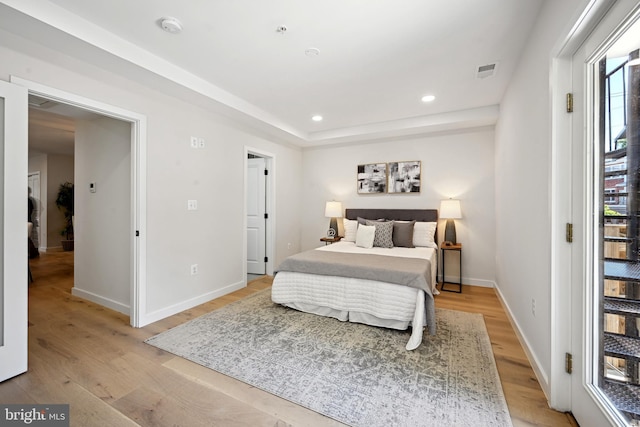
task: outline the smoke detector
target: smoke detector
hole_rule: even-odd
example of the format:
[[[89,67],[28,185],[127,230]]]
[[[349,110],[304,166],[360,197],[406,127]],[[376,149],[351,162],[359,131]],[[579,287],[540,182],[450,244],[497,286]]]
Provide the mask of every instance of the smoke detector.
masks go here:
[[[181,32],[183,28],[181,22],[177,18],[169,17],[161,18],[160,23],[161,28],[169,33],[176,34]]]

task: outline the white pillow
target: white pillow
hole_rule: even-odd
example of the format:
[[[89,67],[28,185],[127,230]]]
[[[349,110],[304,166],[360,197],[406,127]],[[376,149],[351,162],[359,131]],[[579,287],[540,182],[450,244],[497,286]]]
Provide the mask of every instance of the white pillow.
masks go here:
[[[375,236],[375,226],[360,225],[357,229],[356,238],[356,246],[366,248],[372,248]]]
[[[345,218],[343,219],[344,233],[344,241],[352,242],[356,242],[356,236],[358,225],[358,220],[349,220]]]
[[[436,229],[437,223],[435,222],[416,222],[414,226],[413,242],[414,246],[419,247],[427,247],[437,249],[437,245],[434,240],[434,234]]]

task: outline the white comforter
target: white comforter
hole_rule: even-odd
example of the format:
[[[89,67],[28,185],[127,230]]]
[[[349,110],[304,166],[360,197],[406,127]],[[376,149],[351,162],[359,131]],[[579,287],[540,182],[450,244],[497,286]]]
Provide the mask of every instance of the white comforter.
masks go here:
[[[326,276],[289,272],[279,272],[275,277],[272,288],[272,300],[277,303],[303,311],[347,321],[403,330],[412,325],[413,331],[406,348],[410,350],[417,348],[421,343],[426,316],[424,301],[425,296],[422,290],[394,284],[369,280],[331,276]],[[360,253],[428,259],[431,263],[432,286],[434,295],[439,292],[435,289],[436,281],[437,251],[430,248],[378,248],[366,249],[358,247],[352,242],[341,242],[316,249],[326,251]]]

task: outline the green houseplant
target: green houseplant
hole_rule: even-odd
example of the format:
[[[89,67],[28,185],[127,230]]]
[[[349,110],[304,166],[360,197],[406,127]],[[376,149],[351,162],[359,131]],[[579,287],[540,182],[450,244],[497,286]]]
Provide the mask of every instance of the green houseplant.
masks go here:
[[[65,182],[60,185],[55,203],[59,210],[61,210],[64,216],[65,224],[60,233],[65,238],[61,241],[63,249],[67,251],[72,250],[74,246],[73,235],[74,196],[74,185],[70,182]]]

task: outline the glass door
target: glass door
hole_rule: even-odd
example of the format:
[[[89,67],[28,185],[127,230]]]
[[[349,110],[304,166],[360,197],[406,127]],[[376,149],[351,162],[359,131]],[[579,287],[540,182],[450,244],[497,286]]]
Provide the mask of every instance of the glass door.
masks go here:
[[[597,99],[600,112],[598,145],[596,145],[599,173],[597,189],[599,231],[598,235],[599,273],[596,279],[600,289],[599,302],[599,363],[598,384],[615,407],[630,425],[640,426],[640,377],[639,373],[640,355],[640,132],[640,38],[634,43],[626,43],[623,36],[621,44],[615,43],[600,62],[598,76],[600,90]],[[640,35],[640,22],[636,22],[629,31]]]
[[[27,258],[27,154],[28,150],[27,133],[27,89],[0,80],[0,164],[4,173],[0,173],[0,201],[2,205],[0,216],[0,232],[2,244],[0,254],[0,382],[27,371],[27,297],[28,291]]]

